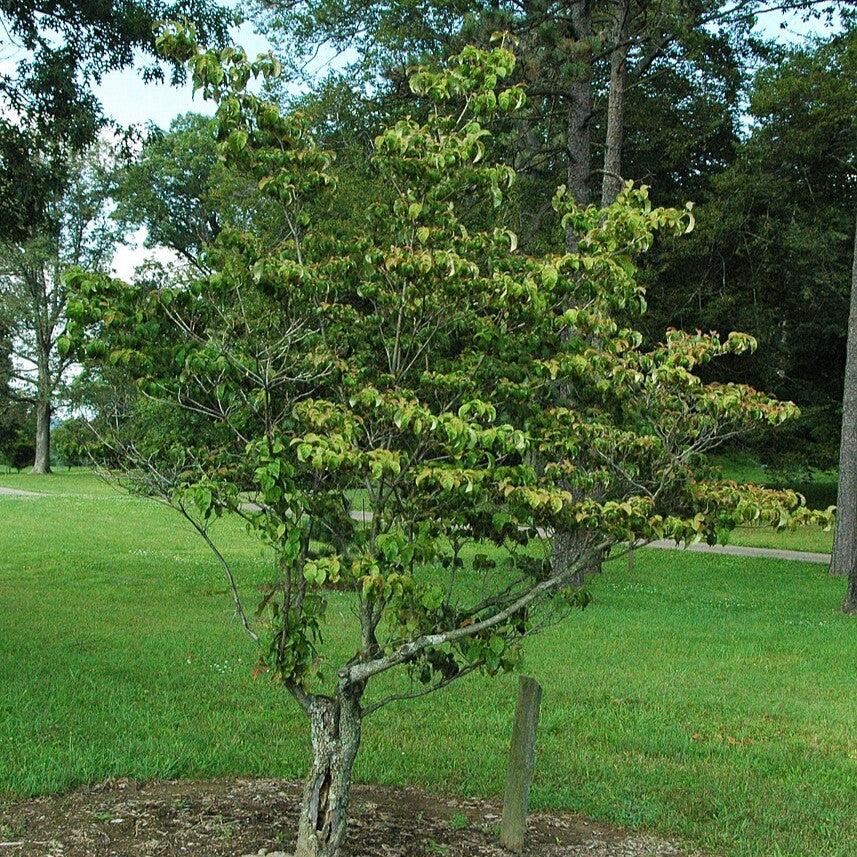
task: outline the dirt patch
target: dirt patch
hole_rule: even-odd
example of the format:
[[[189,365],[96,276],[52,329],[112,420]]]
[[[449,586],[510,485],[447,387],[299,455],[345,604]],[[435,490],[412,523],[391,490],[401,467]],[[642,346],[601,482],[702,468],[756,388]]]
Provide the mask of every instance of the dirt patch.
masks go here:
[[[235,857],[291,851],[301,785],[274,780],[185,781],[140,783],[122,779],[67,794],[0,804],[0,857]],[[508,854],[495,842],[499,816],[496,804],[431,796],[417,790],[355,786],[352,816],[345,853],[350,857],[497,857]],[[527,857],[635,857],[691,857],[673,844],[569,815],[535,814],[531,820]]]

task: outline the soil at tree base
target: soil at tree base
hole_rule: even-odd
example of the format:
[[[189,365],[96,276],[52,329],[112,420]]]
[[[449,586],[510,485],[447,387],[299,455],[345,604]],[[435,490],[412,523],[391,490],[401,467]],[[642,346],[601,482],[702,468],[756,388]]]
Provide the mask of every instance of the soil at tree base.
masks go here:
[[[0,804],[0,843],[4,857],[231,857],[289,854],[294,838],[301,784],[272,780],[235,780],[146,782],[118,780],[64,794]],[[432,796],[418,790],[355,785],[348,839],[343,853],[348,857],[499,857],[509,854],[496,843],[500,809],[491,803]],[[567,814],[538,814],[531,817],[527,857],[666,857],[692,857],[672,843]]]

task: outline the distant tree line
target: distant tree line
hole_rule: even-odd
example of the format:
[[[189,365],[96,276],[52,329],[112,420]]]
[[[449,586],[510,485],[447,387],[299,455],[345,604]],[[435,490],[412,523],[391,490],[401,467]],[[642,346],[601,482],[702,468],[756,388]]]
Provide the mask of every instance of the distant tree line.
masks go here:
[[[313,75],[306,93],[296,98],[284,87],[270,90],[287,106],[305,113],[318,140],[349,167],[349,181],[337,189],[338,219],[347,224],[380,189],[365,154],[381,127],[407,115],[422,117],[426,105],[408,88],[407,69],[417,62],[436,66],[466,43],[489,44],[492,33],[502,29],[517,38],[515,82],[524,85],[529,99],[520,114],[497,121],[490,154],[515,166],[519,179],[507,201],[509,219],[523,250],[556,250],[556,215],[550,204],[552,188],[563,182],[580,204],[609,202],[624,177],[650,183],[653,200],[666,206],[695,202],[696,228],[688,240],[660,239],[641,265],[651,308],[641,327],[647,337],[668,326],[694,330],[747,330],[761,343],[752,357],[718,366],[719,377],[753,384],[799,404],[803,416],[771,442],[767,435],[749,440],[757,454],[775,464],[832,466],[838,449],[855,189],[857,37],[846,3],[835,8],[836,36],[791,47],[761,36],[754,24],[759,2],[682,4],[646,2],[424,4],[314,0],[295,5],[266,3],[254,12],[284,64],[286,81],[306,80],[305,60],[317,50],[341,51],[348,62],[323,76]],[[60,179],[38,204],[39,215],[23,233],[8,220],[0,276],[0,314],[5,320],[7,350],[23,351],[9,368],[4,411],[38,435],[39,470],[50,465],[45,432],[58,403],[69,400],[71,376],[55,348],[65,326],[61,272],[68,263],[105,268],[122,233],[145,225],[148,244],[170,248],[181,263],[199,271],[205,265],[203,251],[220,230],[225,205],[233,214],[242,209],[273,234],[285,227],[274,212],[260,212],[246,184],[220,162],[212,120],[191,114],[177,118],[168,131],[152,130],[138,151],[91,149],[91,136],[64,147]],[[227,17],[214,7],[200,6],[198,29],[205,40],[223,39]],[[129,61],[120,50],[113,61],[86,65],[81,87]],[[781,8],[821,19],[831,11],[814,2],[785,2]],[[92,128],[106,121],[88,89],[73,103],[89,105]],[[61,246],[79,228],[91,229],[85,245]],[[11,264],[26,257],[31,283]],[[573,248],[578,236],[567,228],[564,242]],[[14,132],[42,133],[31,122]],[[101,23],[81,34],[97,40]],[[73,191],[89,182],[88,200]],[[12,431],[3,428],[3,447],[9,447]],[[11,161],[0,161],[11,178]],[[91,236],[103,243],[95,253]]]

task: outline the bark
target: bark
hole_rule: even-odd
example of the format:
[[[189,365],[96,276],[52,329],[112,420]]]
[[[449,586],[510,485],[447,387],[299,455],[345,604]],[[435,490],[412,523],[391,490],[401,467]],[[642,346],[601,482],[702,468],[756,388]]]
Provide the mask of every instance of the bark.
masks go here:
[[[308,698],[306,706],[310,721],[313,759],[305,782],[295,857],[338,857],[345,838],[352,766],[360,745],[361,725],[360,691],[351,689],[339,693],[335,699],[319,696]]]
[[[567,184],[570,192],[577,203],[584,206],[590,202],[592,85],[592,68],[591,47],[588,47],[582,58],[583,69],[569,90],[566,132],[567,166]],[[572,6],[571,15],[575,40],[589,44],[592,36],[591,12],[588,0],[583,0]],[[570,228],[566,232],[566,246],[571,253],[577,250],[578,238]]]
[[[35,457],[32,472],[36,474],[47,474],[51,472],[50,463],[50,435],[51,405],[50,401],[39,400],[36,405],[36,442]]]
[[[849,576],[846,598],[843,605],[843,611],[848,614],[853,615],[857,615],[857,575],[852,573]]]
[[[602,207],[609,205],[615,200],[623,186],[622,171],[622,150],[624,139],[624,120],[627,82],[627,66],[629,47],[628,31],[630,10],[630,0],[618,0],[616,7],[616,17],[614,33],[614,45],[611,55],[611,69],[607,110],[607,120],[601,200]]]
[[[840,449],[836,523],[830,570],[831,575],[849,575],[849,585],[845,605],[846,610],[857,611],[857,224],[855,224],[855,239],[850,300],[843,399],[843,410]]]
[[[566,146],[568,155],[567,174],[568,189],[577,203],[583,207],[590,203],[592,88],[592,65],[591,46],[582,56],[583,69],[569,90]],[[554,534],[552,549],[552,566],[555,571],[562,571],[570,567],[586,551],[586,540],[580,533],[559,531]],[[592,34],[591,8],[587,0],[572,5],[571,14],[575,40],[591,44]],[[576,252],[578,245],[578,236],[569,227],[566,231],[566,247],[569,252]],[[582,575],[577,575],[574,581],[577,585],[582,582]],[[570,399],[570,393],[563,390],[563,398]],[[582,499],[576,491],[574,499]],[[597,564],[594,570],[601,569]]]

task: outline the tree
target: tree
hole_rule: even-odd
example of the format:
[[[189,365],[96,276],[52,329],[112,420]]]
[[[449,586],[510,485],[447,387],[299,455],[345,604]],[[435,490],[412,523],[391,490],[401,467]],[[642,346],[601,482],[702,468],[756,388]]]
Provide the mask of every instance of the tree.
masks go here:
[[[836,523],[830,570],[831,575],[848,575],[848,589],[844,605],[844,611],[857,614],[857,226],[855,226],[854,249],[852,261],[850,307],[848,325],[839,465],[839,474]]]
[[[503,220],[505,197],[516,173],[487,155],[492,115],[512,113],[525,98],[519,86],[501,88],[516,63],[508,48],[465,48],[447,70],[417,70],[410,84],[426,105],[424,123],[404,118],[378,135],[371,158],[385,192],[347,233],[335,228],[325,191],[337,178],[332,156],[314,145],[302,114],[281,115],[275,105],[246,91],[250,75],[276,71],[270,59],[249,64],[241,50],[203,51],[187,28],[170,26],[160,40],[165,50],[191,64],[195,83],[216,100],[221,151],[228,165],[252,179],[290,228],[277,236],[226,222],[205,254],[206,271],[160,286],[127,284],[110,277],[75,274],[68,347],[96,366],[126,368],[163,418],[187,415],[188,425],[172,442],[154,441],[130,419],[118,419],[107,443],[122,451],[126,482],[174,506],[208,543],[228,578],[241,624],[259,650],[258,670],[284,686],[308,716],[313,753],[300,813],[296,857],[335,857],[345,834],[350,777],[364,718],[388,704],[439,689],[478,670],[492,674],[516,667],[522,640],[587,600],[572,581],[594,556],[637,539],[712,540],[741,521],[758,518],[779,526],[813,517],[793,494],[705,480],[698,471],[701,455],[725,435],[788,418],[795,408],[740,385],[701,384],[692,370],[713,359],[753,348],[749,337],[671,333],[649,351],[629,323],[644,307],[633,258],[649,247],[655,230],[687,231],[689,211],[652,208],[646,191],[626,186],[608,209],[580,208],[564,186],[554,196],[559,228],[572,227],[581,237],[575,253],[524,255]],[[247,609],[229,559],[217,547],[210,524],[223,514],[237,515],[272,553],[274,573],[253,616]],[[324,632],[330,585],[343,590],[357,618],[351,658],[326,670]],[[559,528],[583,534],[580,553],[564,568],[551,564],[548,534]],[[352,514],[350,495],[361,489],[369,516]],[[411,687],[383,683],[392,670],[409,674]],[[574,387],[574,408],[562,391]]]
[[[795,458],[824,467],[832,467],[836,460],[845,348],[857,167],[857,120],[853,106],[857,97],[857,30],[849,29],[829,40],[795,50],[778,65],[761,69],[752,88],[749,109],[753,122],[750,136],[739,148],[734,163],[717,173],[696,208],[698,227],[686,242],[663,242],[655,265],[651,267],[651,307],[649,331],[655,337],[663,324],[714,330],[731,323],[753,334],[761,344],[758,353],[739,364],[723,365],[724,377],[739,379],[798,402],[804,414],[778,444],[768,437],[760,447],[760,455]]]
[[[510,31],[519,41],[519,81],[526,85],[529,97],[527,110],[519,114],[503,141],[519,173],[533,179],[518,197],[524,244],[556,233],[551,224],[539,235],[537,227],[550,217],[553,188],[562,180],[575,200],[584,206],[598,199],[596,184],[601,185],[600,204],[608,205],[622,187],[627,115],[632,115],[626,97],[663,72],[676,73],[691,83],[695,94],[717,92],[736,110],[747,60],[767,50],[752,34],[756,13],[771,6],[754,0],[726,3],[715,0],[689,5],[657,0],[575,0],[528,4],[497,2],[446,3],[376,2],[372,0],[303,0],[299,3],[264,3],[260,15],[288,64],[297,71],[320,45],[357,52],[357,80],[365,82],[371,100],[379,100],[378,89],[397,107],[407,96],[407,67],[410,62],[441,61],[469,40],[486,46],[495,31]],[[572,533],[558,532],[555,559],[560,564],[580,550]],[[785,0],[778,8],[813,13],[829,5],[810,0]],[[569,226],[564,235],[566,249],[575,252],[580,236]],[[687,128],[672,129],[685,139]]]
[[[17,385],[15,396],[32,405],[36,420],[34,473],[50,472],[50,430],[55,396],[64,380],[71,359],[58,353],[57,344],[65,330],[67,293],[62,279],[67,267],[78,266],[93,271],[109,269],[119,229],[109,216],[108,205],[113,168],[111,158],[105,150],[97,148],[74,160],[74,175],[61,198],[49,208],[49,217],[42,231],[29,240],[3,244],[0,262],[0,314],[5,320],[16,364],[12,373]]]
[[[439,0],[422,4],[368,0],[303,0],[299,3],[270,2],[258,5],[257,17],[295,77],[305,77],[309,61],[321,47],[352,56],[344,76],[373,108],[383,101],[395,110],[410,101],[407,85],[407,66],[419,62],[442,61],[468,43],[487,44],[493,31],[511,32],[520,40],[518,79],[528,87],[529,107],[517,117],[507,143],[520,174],[551,172],[543,187],[548,197],[535,200],[533,215],[550,201],[550,187],[563,180],[581,205],[595,198],[596,179],[604,203],[621,189],[627,117],[633,115],[629,104],[662,74],[679,74],[697,94],[714,94],[737,111],[746,70],[761,57],[770,57],[771,47],[752,33],[758,13],[781,10],[822,17],[849,5],[811,0],[788,0],[772,5],[754,0],[726,3],[714,0],[689,5],[657,0],[562,0],[526,4],[477,0],[452,4]]]
[[[80,417],[73,417],[63,421],[53,432],[52,443],[59,459],[62,463],[69,467],[86,464],[99,457],[103,460],[104,454],[98,447],[96,429],[87,419]]]
[[[53,199],[61,193],[68,176],[69,158],[92,146],[106,121],[92,88],[106,73],[131,66],[140,54],[151,61],[142,71],[146,79],[164,79],[163,63],[155,57],[153,24],[176,14],[192,20],[212,44],[224,42],[232,14],[212,1],[194,0],[190,3],[144,2],[103,3],[86,0],[26,0],[0,3],[4,55],[16,57],[12,69],[0,74],[0,240],[22,241],[29,239],[42,227]],[[173,63],[172,78],[178,82],[184,71]]]
[[[0,316],[0,463],[20,470],[28,460],[32,462],[34,433],[30,429],[31,415],[24,403],[19,401],[11,384],[14,369],[12,357],[12,345],[8,330]]]
[[[220,228],[219,213],[225,198],[224,183],[229,179],[219,159],[213,119],[197,114],[187,114],[174,119],[168,132],[156,132],[146,141],[138,158],[126,167],[117,188],[117,218],[130,227],[145,226],[147,245],[167,247],[192,264],[198,265],[201,251],[216,238]]]

